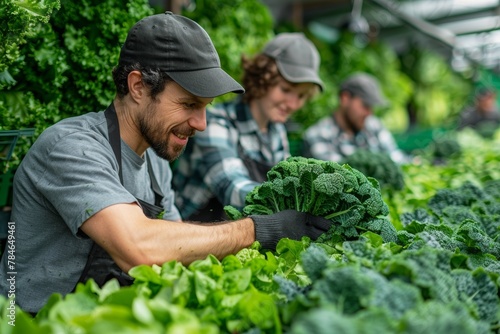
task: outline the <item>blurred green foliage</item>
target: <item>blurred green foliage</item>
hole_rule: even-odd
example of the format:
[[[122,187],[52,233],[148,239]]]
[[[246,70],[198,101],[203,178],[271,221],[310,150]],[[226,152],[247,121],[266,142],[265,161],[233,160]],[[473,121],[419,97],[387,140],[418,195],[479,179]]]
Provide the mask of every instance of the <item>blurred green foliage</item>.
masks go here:
[[[273,28],[274,24],[272,17],[267,7],[258,0],[196,0],[196,9],[193,11],[184,10],[182,14],[192,19],[200,24],[207,32],[211,38],[219,54],[222,68],[237,80],[240,80],[243,73],[241,66],[241,55],[252,56],[259,52],[266,43],[273,38],[274,34]],[[218,98],[220,101],[234,98],[235,96],[231,94],[227,94]]]
[[[32,142],[44,129],[63,118],[104,109],[111,101],[114,95],[114,89],[111,72],[117,61],[121,45],[125,39],[129,28],[142,17],[154,13],[147,0],[116,1],[118,0],[48,1],[32,2],[7,1],[7,10],[0,10],[0,20],[3,34],[7,30],[7,36],[18,37],[17,43],[11,43],[8,54],[0,59],[0,64],[4,65],[12,79],[0,86],[0,130],[35,128],[35,137],[19,142],[8,167],[14,168],[27,151]],[[29,9],[25,8],[26,4],[32,5]],[[4,26],[7,19],[8,27]],[[3,169],[7,167],[4,162]]]
[[[0,0],[0,33],[2,40],[0,47],[0,53],[2,56],[0,59],[0,73],[4,72],[2,79],[7,77],[6,71],[9,65],[20,57],[19,47],[26,42],[27,39],[36,35],[39,25],[48,22],[51,12],[59,8],[60,6],[59,0],[34,1],[30,0],[24,1]],[[0,82],[0,86],[5,82]]]
[[[408,75],[412,80],[414,84],[414,90],[409,103],[415,111],[416,121],[420,127],[433,127],[437,126],[446,127],[454,127],[457,116],[466,104],[472,89],[472,82],[460,74],[453,71],[448,63],[441,57],[432,51],[414,47],[401,57],[402,71]]]

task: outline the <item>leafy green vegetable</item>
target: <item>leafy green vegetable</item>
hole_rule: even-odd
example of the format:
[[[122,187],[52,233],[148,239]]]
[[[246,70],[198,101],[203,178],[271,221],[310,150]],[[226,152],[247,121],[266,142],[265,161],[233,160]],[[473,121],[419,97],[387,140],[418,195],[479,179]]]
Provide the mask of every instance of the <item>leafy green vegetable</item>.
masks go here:
[[[400,166],[394,162],[388,154],[384,152],[375,152],[365,149],[358,149],[352,154],[343,159],[342,163],[347,164],[353,168],[357,169],[365,175],[377,179],[382,187],[388,187],[397,190],[401,190],[404,186],[404,177],[403,172]]]
[[[477,334],[485,334],[489,332],[487,324],[476,321],[464,305],[457,302],[446,304],[441,303],[437,301],[430,301],[419,305],[414,309],[411,310],[405,315],[401,325],[404,329],[400,332],[406,334],[429,333],[438,333]]]
[[[362,233],[369,231],[382,235],[385,241],[396,241],[396,232],[393,226],[385,217],[388,213],[388,208],[381,195],[378,181],[347,165],[341,165],[335,162],[299,157],[291,157],[286,160],[279,162],[267,174],[268,180],[257,186],[247,196],[245,206],[241,215],[230,206],[225,207],[226,214],[232,219],[255,214],[270,214],[289,209],[305,212],[331,220],[334,224],[323,240],[337,240],[339,236],[344,239],[356,238]]]
[[[434,157],[440,159],[447,158],[460,155],[462,150],[460,143],[454,138],[450,138],[444,137],[446,138],[441,138],[433,140],[431,144],[431,150]]]
[[[2,42],[0,45],[0,53],[3,57],[0,57],[0,73],[6,71],[11,64],[19,58],[21,54],[19,48],[25,43],[27,38],[36,35],[40,25],[48,22],[52,11],[59,9],[60,5],[59,0],[36,1],[24,1],[2,0],[2,9],[0,9],[0,36],[2,36]],[[3,86],[0,80],[0,88]]]

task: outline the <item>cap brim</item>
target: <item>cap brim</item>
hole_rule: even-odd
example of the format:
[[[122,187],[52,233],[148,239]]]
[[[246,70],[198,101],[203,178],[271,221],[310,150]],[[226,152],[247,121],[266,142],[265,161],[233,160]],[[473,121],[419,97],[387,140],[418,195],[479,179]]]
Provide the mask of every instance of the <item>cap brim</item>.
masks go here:
[[[285,63],[283,62],[277,61],[277,65],[281,75],[287,80],[293,83],[313,83],[319,86],[320,90],[323,91],[324,89],[322,80],[320,79],[315,70],[294,65]]]
[[[216,97],[231,92],[239,94],[243,94],[245,91],[243,87],[235,80],[219,67],[193,71],[173,72],[167,72],[168,75],[178,84],[192,94],[199,97]]]
[[[367,99],[363,99],[363,102],[367,105],[371,107],[387,107],[389,106],[389,102],[385,98],[379,97],[375,97],[377,98]]]

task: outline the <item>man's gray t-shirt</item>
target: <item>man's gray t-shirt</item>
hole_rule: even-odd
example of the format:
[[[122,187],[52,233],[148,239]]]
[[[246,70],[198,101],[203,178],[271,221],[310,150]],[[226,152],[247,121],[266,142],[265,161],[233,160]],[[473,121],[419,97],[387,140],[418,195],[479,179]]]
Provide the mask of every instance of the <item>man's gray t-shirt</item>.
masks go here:
[[[15,270],[8,269],[6,256],[2,257],[0,264],[0,294],[7,296],[9,272],[15,271],[16,303],[25,311],[38,312],[53,292],[65,294],[73,290],[87,261],[92,241],[78,233],[80,226],[92,215],[113,204],[137,202],[136,197],[154,205],[154,197],[146,160],[139,156],[122,141],[121,145],[124,186],[120,182],[117,162],[108,140],[106,117],[102,111],[66,119],[49,128],[43,132],[28,153],[15,173],[11,221],[15,223]],[[174,196],[171,186],[172,173],[168,162],[158,157],[152,150],[148,149],[152,169],[165,197],[162,203],[165,210],[164,220],[180,220],[180,215],[174,204]]]

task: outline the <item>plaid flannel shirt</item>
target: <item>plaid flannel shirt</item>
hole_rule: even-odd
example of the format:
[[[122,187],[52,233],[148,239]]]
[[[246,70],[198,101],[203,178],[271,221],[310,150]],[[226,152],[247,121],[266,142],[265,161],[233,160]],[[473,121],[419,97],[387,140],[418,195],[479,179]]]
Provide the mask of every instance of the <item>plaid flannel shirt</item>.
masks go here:
[[[216,196],[223,205],[231,205],[241,210],[244,206],[246,196],[258,183],[251,179],[242,159],[240,152],[254,161],[263,162],[269,165],[274,165],[290,155],[286,129],[284,125],[279,123],[270,123],[267,134],[263,134],[252,116],[248,106],[238,100],[224,103],[207,110],[207,128],[190,139],[184,153],[180,156],[173,180],[173,185],[176,192],[176,205],[184,220],[188,217],[205,206],[212,197]]]
[[[399,149],[392,135],[383,125],[377,117],[369,116],[365,122],[365,128],[354,136],[352,136],[343,131],[331,115],[320,120],[315,124],[309,127],[304,134],[303,139],[303,152],[304,156],[311,157],[322,160],[340,162],[343,158],[352,154],[357,148],[364,148],[374,152],[387,152],[396,163],[404,163],[408,161],[408,157]]]

